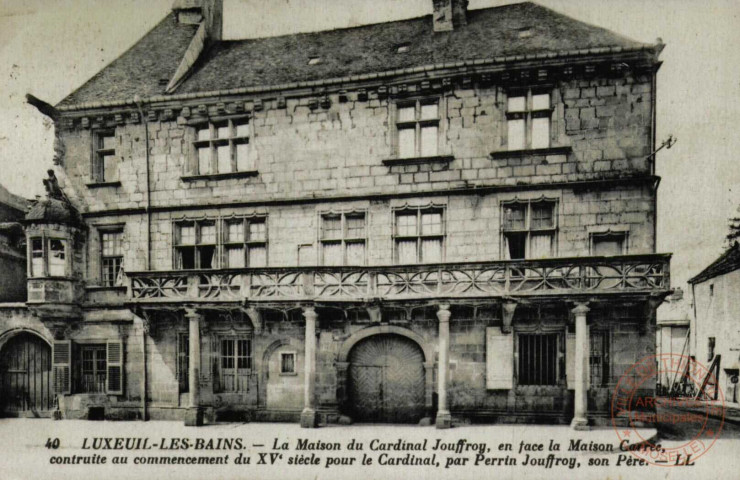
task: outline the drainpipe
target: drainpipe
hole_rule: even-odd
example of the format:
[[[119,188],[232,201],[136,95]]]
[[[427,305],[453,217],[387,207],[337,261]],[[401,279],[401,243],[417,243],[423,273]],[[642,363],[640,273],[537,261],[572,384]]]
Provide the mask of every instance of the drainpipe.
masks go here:
[[[148,329],[145,324],[142,330],[142,363],[143,367],[142,376],[142,421],[147,421],[147,375],[147,351],[146,347],[147,341]]]
[[[148,123],[146,118],[145,118],[142,106],[142,100],[139,95],[135,95],[134,100],[139,112],[142,123],[143,122],[145,130],[145,142],[146,174],[146,201],[145,210],[147,218],[146,241],[147,246],[146,255],[146,271],[151,270],[151,213],[150,209],[151,205],[150,197],[151,193],[150,182],[150,155],[149,146]]]
[[[652,124],[651,131],[651,151],[655,153],[656,143],[656,138],[657,114],[656,110],[657,100],[657,68],[655,68],[651,80],[652,85],[651,86],[651,120]],[[656,184],[654,191],[653,205],[654,211],[653,234],[653,253],[657,253],[658,210],[657,186]],[[657,155],[653,155],[651,166],[652,174],[656,175]]]

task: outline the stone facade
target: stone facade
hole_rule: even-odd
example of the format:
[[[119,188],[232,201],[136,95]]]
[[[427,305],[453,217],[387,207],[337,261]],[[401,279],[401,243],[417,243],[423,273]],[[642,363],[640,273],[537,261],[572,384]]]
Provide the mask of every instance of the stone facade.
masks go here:
[[[575,427],[608,422],[611,391],[632,364],[655,351],[655,308],[669,291],[668,256],[655,254],[654,101],[659,45],[539,57],[492,61],[473,70],[465,62],[332,81],[210,94],[176,94],[181,71],[170,82],[174,95],[129,102],[62,104],[54,111],[60,155],[55,159],[67,203],[81,212],[85,228],[61,225],[47,218],[26,221],[28,237],[63,234],[71,253],[65,281],[82,289],[62,300],[34,298],[28,314],[54,346],[59,410],[64,417],[179,418],[190,424],[238,419],[300,421],[303,426],[358,420],[435,422],[440,429],[458,422],[572,422]],[[230,249],[260,249],[264,264],[230,267]],[[452,36],[467,28],[464,2],[452,2],[458,19],[443,28]],[[409,126],[414,128],[417,155],[403,154]],[[231,158],[214,156],[209,168],[200,155],[229,147]],[[533,144],[535,122],[546,126],[545,145]],[[513,146],[518,121],[522,121],[524,149]],[[230,228],[237,219],[244,230],[235,246]],[[31,277],[29,285],[52,285],[60,279]],[[256,240],[248,236],[253,221],[265,227]],[[343,250],[340,266],[329,260],[336,245]],[[60,302],[71,305],[62,316],[49,314]],[[126,279],[111,270],[120,255]],[[339,237],[329,235],[329,221],[341,225]],[[57,362],[56,352],[70,351],[67,362]],[[182,229],[193,224],[193,243]],[[201,56],[195,41],[187,51]],[[417,113],[432,104],[435,114]],[[411,243],[416,262],[406,256]]]

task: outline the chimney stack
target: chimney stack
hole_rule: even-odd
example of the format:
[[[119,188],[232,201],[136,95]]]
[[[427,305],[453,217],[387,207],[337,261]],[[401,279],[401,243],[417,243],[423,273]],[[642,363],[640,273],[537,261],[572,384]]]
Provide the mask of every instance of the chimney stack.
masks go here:
[[[467,14],[468,0],[432,0],[433,4],[433,28],[435,32],[442,32],[451,31],[467,24]]]
[[[222,39],[223,4],[223,0],[175,0],[172,8],[176,15],[177,21],[182,24],[188,24],[197,25],[203,22],[206,28],[208,39],[217,41]]]

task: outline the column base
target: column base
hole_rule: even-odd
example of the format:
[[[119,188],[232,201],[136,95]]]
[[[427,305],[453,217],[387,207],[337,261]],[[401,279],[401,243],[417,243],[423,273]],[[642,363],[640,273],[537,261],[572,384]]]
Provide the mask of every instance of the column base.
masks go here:
[[[436,421],[436,429],[446,429],[451,428],[451,413],[447,410],[441,410],[437,412]]]
[[[574,417],[572,420],[571,425],[572,430],[581,431],[589,430],[588,423],[588,419],[584,417]]]
[[[198,407],[192,407],[187,409],[184,422],[185,426],[202,426],[204,423],[204,412],[202,408]]]
[[[314,428],[318,427],[318,421],[317,415],[315,410],[310,408],[304,408],[301,414],[300,420],[300,424],[301,428]]]

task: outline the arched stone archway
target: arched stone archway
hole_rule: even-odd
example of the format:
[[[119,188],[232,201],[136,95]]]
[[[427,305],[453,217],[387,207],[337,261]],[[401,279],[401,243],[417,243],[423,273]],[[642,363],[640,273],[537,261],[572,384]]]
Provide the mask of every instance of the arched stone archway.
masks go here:
[[[0,336],[0,410],[4,415],[17,416],[48,416],[54,407],[53,379],[51,361],[51,348],[49,340],[39,333],[31,329],[19,328],[7,332]]]
[[[349,337],[341,346],[337,359],[337,397],[344,415],[359,416],[361,420],[374,420],[395,422],[430,415],[433,408],[433,349],[421,336],[406,328],[384,325],[364,329]],[[370,403],[375,402],[379,405],[397,401],[404,406],[388,412],[383,408],[364,405],[358,411],[357,398],[367,398]],[[385,396],[383,399],[371,398],[378,395]],[[398,381],[407,382],[406,387]],[[404,392],[404,388],[408,388],[410,392]],[[393,399],[394,389],[397,399]]]

